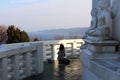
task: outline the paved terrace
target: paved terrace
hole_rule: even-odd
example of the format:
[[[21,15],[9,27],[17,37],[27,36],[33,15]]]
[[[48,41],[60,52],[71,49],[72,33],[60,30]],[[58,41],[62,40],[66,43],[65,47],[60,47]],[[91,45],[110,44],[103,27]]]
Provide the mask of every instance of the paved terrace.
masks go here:
[[[42,74],[35,76],[30,77],[23,80],[81,80],[81,64],[79,59],[71,59],[71,63],[68,65],[59,65],[57,61],[56,61],[52,63],[45,62],[44,65],[44,72]]]

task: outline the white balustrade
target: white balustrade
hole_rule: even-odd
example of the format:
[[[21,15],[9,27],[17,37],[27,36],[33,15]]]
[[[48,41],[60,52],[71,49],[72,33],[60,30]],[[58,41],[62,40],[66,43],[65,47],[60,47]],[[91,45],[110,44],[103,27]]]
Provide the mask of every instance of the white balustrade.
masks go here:
[[[56,60],[57,58],[57,53],[59,49],[60,44],[63,44],[65,47],[65,51],[67,56],[75,56],[80,54],[80,46],[85,42],[81,39],[74,39],[70,40],[59,40],[43,41],[33,42],[25,43],[9,44],[0,45],[0,80],[20,80],[27,77],[34,75],[39,74],[43,72],[43,61],[46,61],[48,59]]]
[[[84,45],[84,43],[83,39],[69,39],[67,40],[56,40],[46,41],[42,41],[43,45],[43,49],[44,47],[43,51],[44,55],[43,53],[44,61],[46,61],[48,59],[57,60],[57,53],[59,49],[60,44],[63,44],[65,47],[65,52],[67,57],[80,55],[80,47],[83,43]]]
[[[34,75],[39,74],[43,72],[43,53],[40,53],[43,51],[42,48],[43,50],[42,46],[43,44],[42,43],[38,44],[35,44],[33,45],[29,43],[20,43],[18,44],[7,44],[5,45],[4,43],[4,47],[2,44],[0,47],[0,80],[20,80],[27,77]],[[42,47],[39,47],[40,46]]]

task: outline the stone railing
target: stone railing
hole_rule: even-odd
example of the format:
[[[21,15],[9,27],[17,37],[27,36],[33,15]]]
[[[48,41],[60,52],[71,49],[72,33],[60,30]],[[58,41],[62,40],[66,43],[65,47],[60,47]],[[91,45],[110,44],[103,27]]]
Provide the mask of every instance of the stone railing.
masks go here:
[[[59,40],[45,41],[41,42],[43,43],[43,46],[44,50],[43,51],[44,55],[43,53],[44,61],[48,59],[56,60],[58,55],[57,54],[57,53],[59,49],[60,44],[62,44],[66,47],[65,48],[66,57],[70,57],[80,55],[80,46],[85,42],[81,39],[71,39],[67,40]]]
[[[29,76],[38,74],[43,72],[43,60],[46,61],[48,59],[56,60],[57,58],[57,54],[59,46],[62,42],[63,45],[64,43],[66,55],[67,57],[72,56],[74,56],[79,55],[80,51],[80,46],[85,42],[81,39],[74,39],[72,40],[58,40],[46,41],[42,41],[26,43],[9,44],[0,45],[0,80],[19,80]]]
[[[40,44],[35,45],[37,44],[35,44],[25,43],[21,43],[19,44],[15,44],[1,45],[0,48],[0,80],[20,80],[24,78],[29,76],[38,74],[42,72],[43,72],[43,52],[42,43]]]

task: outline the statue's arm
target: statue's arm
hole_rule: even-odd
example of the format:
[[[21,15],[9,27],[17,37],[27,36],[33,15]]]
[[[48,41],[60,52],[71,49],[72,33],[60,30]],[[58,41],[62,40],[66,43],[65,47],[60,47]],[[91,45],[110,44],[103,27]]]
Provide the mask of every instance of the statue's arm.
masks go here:
[[[93,28],[96,28],[97,26],[97,18],[94,18]]]

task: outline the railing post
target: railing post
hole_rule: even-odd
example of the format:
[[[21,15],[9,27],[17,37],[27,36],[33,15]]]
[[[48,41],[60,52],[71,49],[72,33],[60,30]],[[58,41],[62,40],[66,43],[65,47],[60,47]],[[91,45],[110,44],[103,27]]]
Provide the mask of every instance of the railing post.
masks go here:
[[[31,52],[28,52],[24,55],[26,55],[26,72],[27,76],[30,76],[31,74]]]
[[[15,75],[15,80],[19,80],[20,79],[19,74],[19,57],[20,56],[16,55],[14,57],[14,65],[15,69],[14,67],[15,74],[14,77]]]
[[[77,49],[76,51],[77,47],[76,41],[74,41],[72,45],[72,56],[75,56],[77,52]]]
[[[52,46],[51,57],[52,55],[52,60],[57,60],[57,57],[56,46],[54,43]]]
[[[43,50],[42,53],[43,51],[43,61],[46,61],[46,45],[45,47],[44,43],[41,43],[43,47],[42,46]]]
[[[37,70],[38,74],[42,72],[43,72],[43,56],[44,52],[43,54],[44,50],[44,46],[43,43],[38,43],[37,48],[37,57],[36,55],[37,59]]]
[[[67,56],[67,43],[63,43],[63,44],[65,48],[65,53]]]
[[[2,64],[3,74],[3,80],[8,80],[8,76],[7,65],[7,58],[3,58],[2,60]]]

